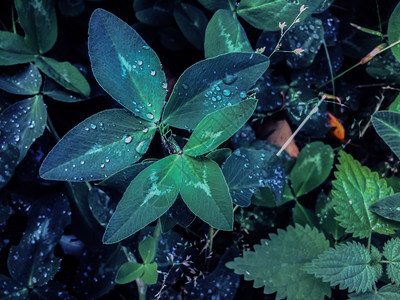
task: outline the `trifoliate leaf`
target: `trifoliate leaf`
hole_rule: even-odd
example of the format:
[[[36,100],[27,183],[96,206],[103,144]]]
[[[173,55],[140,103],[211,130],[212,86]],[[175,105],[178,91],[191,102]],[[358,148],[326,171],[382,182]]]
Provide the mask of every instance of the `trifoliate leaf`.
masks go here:
[[[330,296],[331,291],[327,284],[308,274],[302,269],[306,264],[329,248],[329,243],[326,239],[323,234],[318,232],[315,228],[311,229],[309,226],[303,227],[297,224],[296,227],[289,226],[286,231],[278,229],[278,234],[270,234],[270,240],[261,240],[261,245],[255,245],[254,251],[248,251],[243,253],[243,258],[235,258],[235,260],[227,263],[227,267],[233,269],[235,273],[244,275],[245,280],[254,280],[254,287],[257,288],[264,286],[264,293],[267,294],[277,292],[276,299],[284,299],[286,296],[288,300],[297,299],[302,300],[323,299],[325,295]]]
[[[388,275],[392,282],[393,282],[397,285],[400,285],[400,238],[395,238],[397,239],[392,239],[390,240],[385,244],[383,254],[385,257],[389,262],[389,263],[386,268],[387,275]]]
[[[372,291],[365,293],[360,294],[354,293],[349,295],[349,299],[352,300],[387,300],[400,299],[400,287],[398,287],[394,285],[389,284],[382,287],[377,291]]]
[[[127,262],[120,266],[120,267],[116,275],[115,281],[119,284],[124,284],[129,283],[139,278],[143,275],[144,271],[144,265],[139,263],[133,262]]]

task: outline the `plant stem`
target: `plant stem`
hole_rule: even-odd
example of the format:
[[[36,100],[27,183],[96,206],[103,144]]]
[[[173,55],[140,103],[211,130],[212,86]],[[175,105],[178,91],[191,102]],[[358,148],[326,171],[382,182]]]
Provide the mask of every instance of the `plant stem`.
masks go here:
[[[359,61],[358,63],[349,68],[333,78],[332,79],[317,87],[317,90],[321,89],[323,87],[331,82],[335,81],[335,80],[344,75],[358,66],[362,64]]]
[[[297,199],[295,199],[295,201],[297,205],[298,206],[305,217],[310,226],[315,226],[313,221],[311,219],[309,215],[303,206],[299,203]]]
[[[47,127],[50,132],[56,140],[57,142],[61,139],[56,130],[55,129],[55,128],[51,120],[50,116],[47,111]]]
[[[332,82],[332,94],[335,98],[335,85],[333,80],[334,76],[333,70],[330,57],[326,43],[325,39],[322,39],[322,43],[324,47],[325,52],[328,63],[330,74]],[[336,107],[337,106],[334,106],[334,111]]]
[[[367,248],[370,253],[371,245],[372,231],[372,229],[369,234],[368,239]]]

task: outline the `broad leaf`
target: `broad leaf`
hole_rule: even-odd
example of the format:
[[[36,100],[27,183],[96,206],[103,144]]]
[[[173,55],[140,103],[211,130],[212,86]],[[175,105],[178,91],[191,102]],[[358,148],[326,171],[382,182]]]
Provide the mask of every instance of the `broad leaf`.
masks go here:
[[[144,272],[144,265],[139,263],[133,262],[127,262],[120,266],[115,279],[116,283],[121,284],[125,284],[134,281],[142,276]]]
[[[269,59],[263,55],[254,53],[229,53],[201,61],[188,68],[180,77],[175,85],[170,98],[165,108],[163,115],[163,122],[171,126],[184,129],[194,129],[197,125],[204,117],[212,112],[227,106],[235,105],[247,97],[247,92],[255,83],[261,75],[265,72],[269,65]]]
[[[100,86],[118,102],[132,112],[145,120],[155,122],[159,121],[166,93],[166,79],[160,61],[156,54],[137,33],[127,24],[112,14],[102,9],[96,9],[92,15],[89,26],[89,52],[93,73]]]
[[[12,65],[26,63],[34,61],[35,57],[35,52],[27,46],[23,37],[19,35],[6,31],[0,31],[0,65]]]
[[[371,212],[368,208],[378,200],[393,194],[392,188],[387,186],[386,180],[380,178],[376,172],[371,172],[369,168],[363,166],[350,155],[341,150],[339,158],[340,164],[336,165],[338,171],[334,173],[336,178],[332,183],[334,188],[332,191],[334,205],[334,209],[338,215],[336,218],[339,222],[341,226],[345,228],[347,233],[352,233],[354,237],[368,238],[372,230],[382,234],[393,234],[397,226],[391,222]]]
[[[395,221],[400,222],[400,193],[396,193],[398,194],[391,195],[384,198],[378,201],[371,206],[370,205],[370,210],[378,215],[387,219]]]
[[[314,227],[312,230],[309,226],[303,227],[297,224],[296,227],[289,226],[286,231],[278,228],[278,234],[270,234],[270,240],[261,240],[261,245],[254,245],[254,251],[244,251],[243,258],[239,257],[233,261],[226,264],[228,268],[234,269],[235,273],[244,275],[244,280],[254,280],[254,288],[264,287],[264,293],[269,294],[277,292],[276,299],[301,300],[305,299],[316,300],[322,299],[326,296],[330,297],[331,291],[329,285],[311,275],[307,274],[303,269],[306,264],[316,258],[329,248],[329,242],[325,238],[323,234],[318,232]]]
[[[199,156],[207,153],[213,150],[228,139],[243,126],[252,115],[256,107],[257,101],[256,99],[250,98],[250,99],[242,101],[236,105],[226,107],[211,113],[202,119],[191,135],[189,140],[183,149],[184,153],[191,156]]]
[[[146,284],[147,284],[151,285],[156,283],[158,278],[157,265],[156,261],[148,264],[144,264],[144,271],[141,277],[141,280]]]
[[[138,175],[131,183],[124,194],[106,229],[103,239],[104,243],[109,244],[116,243],[130,236],[158,218],[168,210],[174,202],[178,194],[181,183],[182,162],[181,157],[175,154],[162,159],[149,166]]]
[[[353,242],[354,243],[340,244],[335,247],[337,248],[331,248],[320,255],[305,267],[305,269],[308,273],[312,274],[326,282],[330,282],[332,287],[339,285],[339,289],[347,289],[351,292],[354,291],[357,293],[371,291],[375,283],[381,275],[381,267],[378,262],[374,262],[369,252],[365,246],[359,243]]]
[[[146,238],[142,240],[139,244],[139,251],[140,255],[143,260],[144,264],[148,264],[152,262],[154,259],[157,246],[157,240],[151,236],[147,236]]]
[[[232,230],[233,226],[233,206],[228,187],[223,176],[222,172],[217,163],[205,157],[193,158],[182,154],[182,184],[180,192],[183,200],[192,212],[206,223],[215,228],[223,230]]]
[[[387,265],[386,270],[387,274],[392,282],[396,284],[396,285],[400,285],[400,239],[398,238],[393,239],[389,240],[384,246],[383,254],[385,257],[389,262]]]
[[[136,17],[141,23],[152,26],[161,26],[166,25],[172,21],[172,10],[173,6],[171,1],[167,0],[135,0],[133,3],[133,8],[135,12]]]
[[[204,46],[205,52],[205,57],[207,58],[216,56],[220,54],[234,52],[250,52],[253,50],[245,32],[238,20],[236,15],[233,14],[230,10],[220,9],[214,15],[208,24],[206,29]]]
[[[376,130],[379,135],[396,155],[400,159],[400,113],[385,111],[379,111],[374,113],[372,117],[372,123]]]
[[[110,109],[98,113],[88,118],[69,131],[50,152],[43,162],[39,172],[40,176],[44,179],[74,181],[81,181],[102,180],[129,165],[140,159],[142,155],[146,152],[155,132],[156,129],[153,123],[140,120],[124,109]]]
[[[44,0],[40,1],[34,0],[17,0],[14,3],[19,16],[18,20],[25,33],[26,44],[33,50],[37,51],[38,54],[43,54],[51,49],[56,41],[57,37],[57,23],[54,0]]]
[[[400,287],[394,285],[388,284],[379,289],[378,291],[372,291],[365,293],[360,294],[356,294],[354,293],[349,295],[349,299],[352,300],[388,300],[399,299],[400,297]]]
[[[334,156],[333,149],[328,145],[326,145],[321,142],[315,142],[308,144],[302,149],[290,174],[291,183],[297,198],[311,191],[320,185],[326,180],[330,173],[332,168]]]
[[[389,19],[387,35],[388,35],[389,43],[390,44],[394,43],[400,40],[400,3],[398,3],[391,15]],[[391,48],[392,52],[398,61],[400,62],[400,45]]]
[[[42,83],[42,77],[40,73],[37,68],[33,64],[29,64],[15,74],[11,75],[4,72],[0,74],[0,88],[10,93],[22,95],[34,95],[39,93]]]

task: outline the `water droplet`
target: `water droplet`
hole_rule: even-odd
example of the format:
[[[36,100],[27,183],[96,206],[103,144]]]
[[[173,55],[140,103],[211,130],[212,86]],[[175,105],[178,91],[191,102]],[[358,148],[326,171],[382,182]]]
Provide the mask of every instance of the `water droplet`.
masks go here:
[[[228,95],[229,97],[231,93],[228,89],[224,89],[223,91],[223,95],[228,97]]]
[[[85,127],[85,131],[89,131],[89,128],[87,127]]]
[[[243,99],[246,98],[247,94],[245,91],[241,91],[243,92],[240,92],[239,96]]]
[[[144,128],[142,131],[142,132],[147,133],[149,130],[149,128]]]
[[[18,142],[20,141],[20,136],[19,135],[15,135],[14,138],[15,142],[19,143]]]
[[[127,144],[129,144],[132,140],[133,139],[131,135],[125,135],[124,138],[124,142]]]
[[[167,85],[168,86],[166,82],[165,81],[162,85],[162,88],[167,89]]]
[[[225,77],[223,78],[223,82],[228,85],[233,84],[238,78],[238,76],[237,75],[233,75],[226,73],[225,72]]]
[[[184,84],[182,84],[183,89],[187,90],[189,88],[188,85]]]
[[[149,112],[146,116],[151,120],[154,119],[154,115],[150,113]]]
[[[84,165],[85,163],[85,161],[81,161],[81,165]]]
[[[30,122],[29,120],[28,128],[34,128],[35,126],[35,122],[36,121],[32,120]]]
[[[97,126],[95,124],[91,124],[90,126],[92,129],[96,129]]]
[[[101,164],[101,168],[104,168],[105,166],[105,164]]]
[[[142,66],[143,65],[143,61],[141,60],[139,60],[138,63],[139,66]]]
[[[149,50],[151,48],[147,45],[145,45],[141,47],[145,50]]]
[[[155,70],[151,70],[150,74],[152,75],[150,76],[155,76],[156,75],[156,71]]]
[[[145,154],[147,149],[147,143],[145,141],[141,141],[143,142],[140,142],[137,146],[135,150],[140,154]]]
[[[106,160],[106,163],[108,163],[110,162],[110,159],[106,158],[105,162]]]

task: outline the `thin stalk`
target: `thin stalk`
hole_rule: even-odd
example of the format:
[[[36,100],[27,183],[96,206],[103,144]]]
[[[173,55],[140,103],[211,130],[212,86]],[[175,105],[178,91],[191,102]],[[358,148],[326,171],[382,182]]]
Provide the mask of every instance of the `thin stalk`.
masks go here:
[[[368,238],[367,248],[369,252],[371,248],[371,241],[372,235],[372,231],[370,231]]]
[[[383,29],[382,31],[382,23],[380,13],[379,7],[378,0],[374,1],[376,2],[377,12],[378,19],[379,25],[379,30],[382,34]]]
[[[335,88],[334,79],[333,81],[334,75],[333,70],[330,57],[326,43],[325,39],[322,39],[322,43],[324,47],[325,52],[328,63],[330,74],[332,82],[332,94],[335,98]],[[335,105],[334,107],[336,107]]]
[[[14,8],[12,4],[11,8],[11,12],[12,24],[13,33],[16,34],[17,32],[16,27],[15,23],[16,24],[14,12]]]
[[[47,112],[47,128],[56,140],[57,142],[61,139],[56,130],[52,122],[49,114]]]
[[[313,225],[314,223],[311,219],[309,215],[303,206],[299,203],[297,199],[295,199],[296,203],[305,217],[307,221],[310,225]]]

